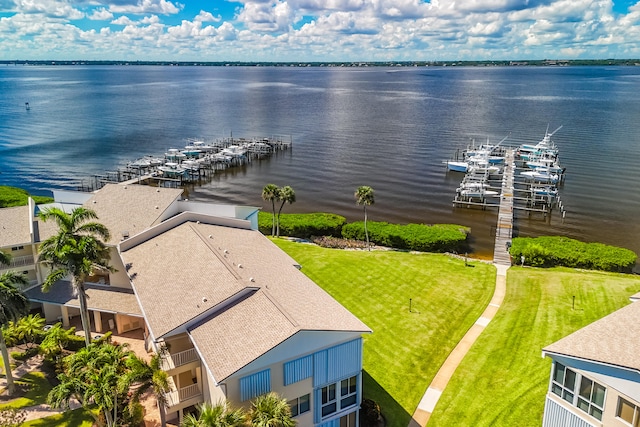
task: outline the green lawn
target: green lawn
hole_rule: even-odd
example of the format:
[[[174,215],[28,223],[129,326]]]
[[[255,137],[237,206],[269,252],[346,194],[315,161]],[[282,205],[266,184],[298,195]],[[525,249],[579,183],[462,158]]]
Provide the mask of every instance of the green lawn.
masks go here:
[[[52,387],[51,385],[42,372],[30,372],[19,378],[14,378],[16,385],[27,385],[29,388],[25,395],[0,405],[0,409],[14,408],[18,409],[29,406],[45,403],[48,394]]]
[[[68,411],[63,414],[53,415],[48,417],[29,421],[22,424],[22,427],[91,427],[94,422],[94,418],[88,412],[81,408],[72,411]]]
[[[23,206],[27,204],[28,202],[29,193],[25,190],[19,188],[0,185],[0,208],[4,207]],[[53,197],[35,196],[30,196],[33,198],[36,204],[47,203],[53,202]]]
[[[515,267],[508,270],[507,293],[502,307],[463,361],[442,396],[429,422],[429,427],[470,426],[515,426],[524,427],[541,425],[544,402],[549,380],[551,360],[541,358],[541,349],[559,339],[629,303],[628,297],[640,290],[640,278],[636,276],[607,273],[578,271],[570,269],[540,269]]]
[[[465,267],[465,261],[439,254],[420,254],[392,251],[350,251],[320,248],[314,245],[295,243],[282,239],[274,239],[275,243],[288,253],[302,265],[302,271],[333,296],[369,326],[375,332],[365,337],[364,368],[364,395],[379,403],[390,427],[406,427],[425,390],[450,352],[482,313],[492,296],[495,285],[495,268],[487,263],[474,262]],[[409,299],[413,308],[409,312]]]

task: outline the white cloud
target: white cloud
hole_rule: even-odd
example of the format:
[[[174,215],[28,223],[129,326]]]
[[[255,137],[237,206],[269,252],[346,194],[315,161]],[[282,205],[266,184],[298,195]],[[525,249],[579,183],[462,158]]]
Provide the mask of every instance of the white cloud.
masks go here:
[[[165,0],[138,0],[136,4],[110,5],[109,10],[114,13],[130,13],[137,14],[154,13],[168,15],[179,13],[184,7],[184,5]]]
[[[219,22],[223,19],[222,18],[219,14],[216,18],[209,12],[202,10],[201,10],[199,14],[194,18],[194,21],[205,22]]]
[[[116,19],[111,22],[111,24],[116,25],[121,25],[125,26],[130,25],[138,25],[127,16],[123,15]]]
[[[94,10],[94,13],[87,17],[91,20],[102,20],[104,21],[113,19],[113,14],[104,8],[101,8]]]
[[[67,20],[78,20],[84,18],[84,13],[74,7],[66,1],[50,0],[15,0],[16,9],[24,13],[32,13],[43,14],[50,18],[61,18]]]
[[[251,30],[265,32],[282,32],[288,30],[290,25],[295,22],[295,14],[286,1],[279,1],[273,2],[252,2],[246,3],[244,7],[237,17],[238,21],[243,23]]]

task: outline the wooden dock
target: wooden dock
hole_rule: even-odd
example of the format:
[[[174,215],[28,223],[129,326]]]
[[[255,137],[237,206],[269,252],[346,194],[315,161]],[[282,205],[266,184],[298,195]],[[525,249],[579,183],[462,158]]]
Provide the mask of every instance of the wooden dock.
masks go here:
[[[513,230],[514,214],[514,170],[515,166],[514,153],[514,149],[507,149],[505,156],[505,166],[502,179],[502,189],[496,231],[493,263],[497,264],[510,266],[511,262],[508,250],[511,244]]]

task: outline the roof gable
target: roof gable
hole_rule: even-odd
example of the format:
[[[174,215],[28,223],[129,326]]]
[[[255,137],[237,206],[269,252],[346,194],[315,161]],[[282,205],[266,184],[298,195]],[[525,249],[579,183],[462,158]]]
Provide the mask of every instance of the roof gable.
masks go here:
[[[640,303],[632,303],[597,321],[544,348],[543,353],[553,353],[606,364],[619,367],[640,371],[640,320]]]

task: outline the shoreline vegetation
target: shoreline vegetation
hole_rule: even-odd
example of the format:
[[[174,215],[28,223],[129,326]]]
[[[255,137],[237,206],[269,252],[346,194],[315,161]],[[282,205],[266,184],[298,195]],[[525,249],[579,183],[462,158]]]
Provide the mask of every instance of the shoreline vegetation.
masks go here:
[[[201,61],[143,61],[111,60],[29,60],[21,59],[0,61],[0,65],[47,66],[90,66],[94,65],[103,66],[107,65],[126,66],[132,65],[145,66],[229,66],[258,67],[262,66],[275,67],[419,67],[476,66],[484,67],[491,66],[636,66],[640,65],[640,59],[629,58],[625,59],[531,59],[509,60],[445,61],[352,61],[322,62],[262,62],[220,61],[213,62]]]
[[[632,273],[637,261],[637,254],[628,249],[599,243],[586,243],[560,236],[542,236],[537,238],[521,237],[514,237],[510,252],[514,264],[538,267],[565,267],[627,273]],[[368,221],[369,237],[372,244],[381,247],[403,250],[424,252],[465,254],[465,259],[471,251],[468,242],[468,237],[471,232],[469,227],[453,224],[409,224],[403,225]],[[347,249],[361,249],[365,234],[364,222],[360,221],[348,223],[345,217],[330,213],[310,213],[300,214],[290,213],[280,215],[279,232],[283,236],[308,240],[320,246]],[[36,204],[49,203],[54,201],[52,197],[30,195],[26,190],[20,188],[0,185],[0,208],[26,205],[28,197],[32,197]],[[272,235],[273,214],[261,211],[258,215],[258,228],[265,235]]]
[[[28,205],[28,197],[32,197],[36,204],[51,203],[55,200],[51,197],[30,195],[26,190],[20,188],[0,185],[0,208],[20,206]]]

